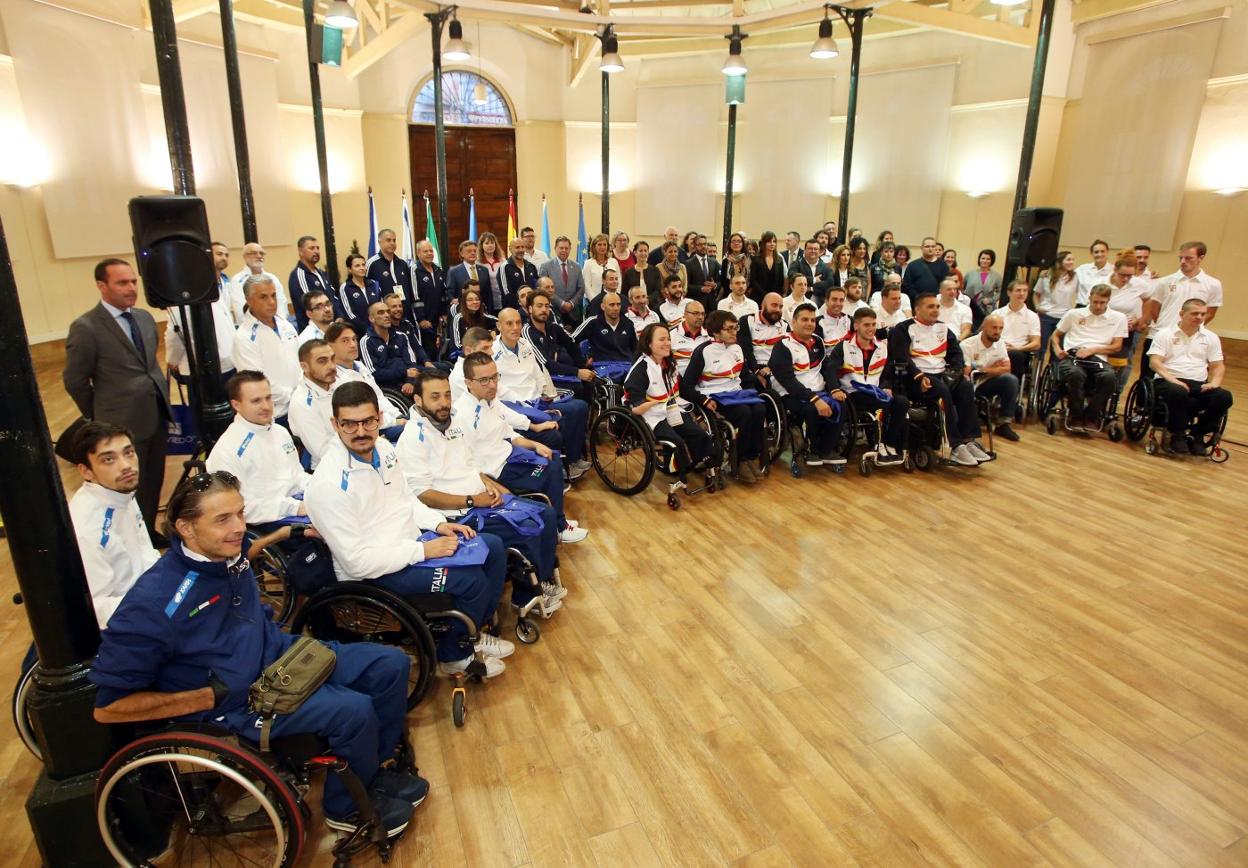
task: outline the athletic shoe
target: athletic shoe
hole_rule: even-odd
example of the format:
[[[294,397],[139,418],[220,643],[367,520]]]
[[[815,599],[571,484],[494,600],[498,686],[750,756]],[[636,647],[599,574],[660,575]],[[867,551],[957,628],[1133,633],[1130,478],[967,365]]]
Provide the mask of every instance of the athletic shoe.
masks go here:
[[[569,518],[565,518],[565,522],[568,526],[573,527],[579,527],[579,521],[574,519]]]
[[[1189,450],[1192,455],[1204,457],[1208,455],[1208,450],[1202,438],[1192,438],[1189,442]]]
[[[546,581],[541,583],[542,593],[546,598],[548,603],[560,601],[567,595],[567,588],[552,581]]]
[[[410,774],[390,768],[382,768],[377,771],[370,788],[373,791],[394,799],[409,802],[414,808],[422,803],[429,791],[429,783],[418,775]]]
[[[1181,435],[1176,435],[1171,438],[1167,452],[1178,455],[1190,454],[1190,450],[1187,438]]]
[[[738,465],[737,472],[738,480],[746,484],[755,484],[758,480],[758,478],[751,461],[747,460],[741,460]]]
[[[970,451],[967,444],[964,443],[953,449],[951,455],[951,460],[956,464],[963,466],[978,466],[979,462]]]
[[[567,464],[568,477],[572,480],[578,479],[586,473],[592,466],[590,462],[583,459]]]
[[[411,818],[413,807],[410,802],[374,792],[369,796],[380,827],[385,829],[387,838],[394,837],[405,830]],[[337,831],[353,833],[363,825],[363,821],[358,811],[344,817],[334,817],[326,812],[325,819],[326,825]]]
[[[1008,423],[997,426],[994,432],[996,435],[1004,438],[1012,442],[1018,442],[1021,438],[1012,428]]]
[[[488,633],[484,633],[476,644],[474,650],[489,658],[501,659],[511,656],[515,650],[515,645],[511,642]]]
[[[983,462],[992,460],[992,456],[987,453],[977,442],[971,441],[965,445],[970,455],[978,461]]]
[[[877,453],[876,464],[883,466],[901,464],[904,460],[902,454],[897,450],[886,445],[882,445]]]
[[[562,543],[577,543],[583,541],[588,535],[588,530],[573,526],[569,523],[568,527],[561,532],[558,540]]]
[[[823,464],[832,465],[843,465],[847,464],[847,459],[844,457],[836,453],[831,453],[820,458],[820,462]]]
[[[469,665],[475,658],[471,655],[462,659],[462,660],[438,663],[439,674],[445,676],[452,676],[465,673]],[[506,667],[500,659],[490,656],[484,656],[483,660],[485,667],[485,678],[492,678],[503,673]]]
[[[822,466],[824,462],[824,459],[813,454],[814,453],[809,453],[806,458],[806,462],[807,466]]]

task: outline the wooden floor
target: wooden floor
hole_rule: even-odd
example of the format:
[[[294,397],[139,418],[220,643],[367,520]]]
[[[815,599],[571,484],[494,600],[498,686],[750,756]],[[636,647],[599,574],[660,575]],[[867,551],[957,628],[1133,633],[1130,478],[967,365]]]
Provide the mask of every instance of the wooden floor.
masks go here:
[[[1248,538],[1245,531],[1248,449],[1234,445],[1227,465],[1146,456],[1139,448],[1065,435],[1049,437],[1034,423],[989,466],[910,475],[884,470],[868,479],[812,472],[801,481],[780,473],[758,488],[692,497],[678,513],[666,510],[659,488],[626,500],[588,479],[570,497],[569,512],[593,529],[587,542],[561,550],[570,596],[535,646],[519,648],[503,678],[471,693],[468,726],[454,729],[444,683],[409,718],[421,768],[434,787],[390,863],[409,866],[880,865],[1248,866]],[[22,808],[38,766],[21,748],[6,717],[0,751],[0,862],[38,865]],[[54,431],[73,416],[59,385],[56,347],[39,347],[38,362]],[[14,675],[30,634],[18,608],[0,613],[0,666]],[[1229,437],[1248,441],[1248,345],[1235,345],[1228,380],[1241,404]],[[15,585],[5,552],[0,596],[7,600]]]

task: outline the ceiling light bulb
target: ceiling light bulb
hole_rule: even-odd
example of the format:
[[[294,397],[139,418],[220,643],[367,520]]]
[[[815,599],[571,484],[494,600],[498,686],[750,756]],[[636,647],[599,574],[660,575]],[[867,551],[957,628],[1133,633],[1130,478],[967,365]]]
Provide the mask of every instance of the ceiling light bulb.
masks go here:
[[[350,29],[358,26],[358,19],[356,13],[346,0],[334,0],[330,4],[325,17],[325,24],[340,29]]]
[[[462,62],[470,59],[471,54],[466,44],[463,40],[462,24],[456,19],[452,19],[449,28],[449,39],[443,51],[443,57],[447,60],[454,62]]]
[[[824,18],[819,25],[818,37],[811,49],[810,56],[815,59],[828,59],[837,57],[839,53],[836,43],[832,36],[832,23],[830,19]]]

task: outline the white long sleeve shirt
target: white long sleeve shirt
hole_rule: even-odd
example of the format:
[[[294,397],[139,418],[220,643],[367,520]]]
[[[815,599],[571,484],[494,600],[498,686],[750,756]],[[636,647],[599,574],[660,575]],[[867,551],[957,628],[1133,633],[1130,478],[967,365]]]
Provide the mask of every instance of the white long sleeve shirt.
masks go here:
[[[85,481],[69,502],[69,511],[83,562],[98,624],[103,628],[124,597],[140,576],[161,557],[151,543],[148,530],[133,494],[125,494]]]
[[[512,451],[512,440],[517,434],[517,429],[528,424],[528,418],[507,407],[500,401],[487,402],[468,393],[455,401],[453,418],[459,422],[477,466],[488,475],[497,477],[507,463]]]
[[[298,358],[298,334],[293,326],[279,314],[275,318],[275,329],[263,324],[249,312],[244,315],[236,334],[233,351],[235,369],[261,371],[268,379],[271,387],[276,416],[287,415],[292,394],[302,378],[302,372]]]
[[[508,348],[501,339],[496,342],[494,356],[500,378],[498,399],[502,400],[525,401],[538,399],[544,395],[555,396],[556,390],[549,374],[542,365],[535,350],[527,340],[520,338],[515,349]]]
[[[302,504],[301,498],[311,477],[303,469],[290,433],[280,425],[263,426],[249,422],[237,414],[232,423],[217,441],[206,461],[207,469],[212,472],[223,470],[231,473],[239,479],[244,500],[244,516],[247,522],[257,524],[271,522],[297,515]]]
[[[241,324],[244,314],[244,309],[246,302],[243,287],[246,279],[252,275],[251,269],[245,267],[231,278],[228,290],[228,303],[232,317],[236,324]],[[288,319],[290,306],[287,290],[284,283],[275,275],[264,270],[262,274],[272,280],[276,288],[276,297],[278,308],[277,316],[282,319]]]
[[[236,327],[230,311],[230,303],[227,295],[228,282],[223,283],[219,299],[211,304],[220,370],[224,373],[234,370],[233,353],[233,344],[235,339]],[[167,366],[176,367],[184,376],[189,374],[188,356],[183,338],[183,324],[177,308],[170,308],[167,312],[168,316],[165,345]],[[188,309],[186,326],[190,328],[190,314]]]
[[[480,475],[484,468],[478,465],[464,432],[459,416],[453,412],[446,432],[441,431],[417,410],[400,436],[397,451],[410,495],[415,498],[429,490],[460,496],[479,495],[486,490]],[[464,509],[438,510],[448,518],[464,515]]]
[[[425,550],[418,538],[423,531],[433,530],[444,520],[441,514],[427,507],[408,491],[395,449],[383,438],[378,438],[371,461],[362,460],[351,452],[338,440],[325,454],[305,492],[305,505],[308,516],[332,552],[335,571],[339,581],[379,578],[425,560]]]
[[[315,471],[324,455],[339,439],[332,425],[332,391],[324,389],[304,377],[290,400],[288,420],[291,432],[298,437],[311,458],[311,468]]]
[[[382,427],[390,427],[398,424],[399,416],[394,406],[385,397],[372,375],[360,362],[356,361],[350,369],[337,365],[337,378],[334,385],[335,390],[345,383],[355,381],[361,381],[367,383],[376,394],[382,417]]]

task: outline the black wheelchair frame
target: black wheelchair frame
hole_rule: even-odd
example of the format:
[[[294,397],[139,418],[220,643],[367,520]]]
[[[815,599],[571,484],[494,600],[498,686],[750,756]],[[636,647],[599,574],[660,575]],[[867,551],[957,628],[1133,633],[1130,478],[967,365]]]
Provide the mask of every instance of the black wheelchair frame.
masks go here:
[[[1039,400],[1038,415],[1043,418],[1047,434],[1054,435],[1060,427],[1068,432],[1086,433],[1086,429],[1078,429],[1070,424],[1068,396],[1057,371],[1059,359],[1052,354],[1043,370],[1038,388]],[[1104,407],[1097,408],[1097,425],[1093,433],[1104,432],[1113,443],[1123,441],[1125,434],[1125,425],[1116,413],[1121,393],[1121,387],[1115,375],[1115,385]],[[1103,364],[1113,373],[1107,364],[1098,360],[1097,369]]]
[[[1134,382],[1129,391],[1123,413],[1126,435],[1131,442],[1138,442],[1146,438],[1145,452],[1151,455],[1159,453],[1169,440],[1169,409],[1167,404],[1159,399],[1153,376],[1146,374]],[[1226,426],[1228,414],[1223,413],[1216,430],[1206,436],[1203,442],[1207,458],[1214,463],[1223,463],[1230,459],[1229,452],[1220,444]]]

